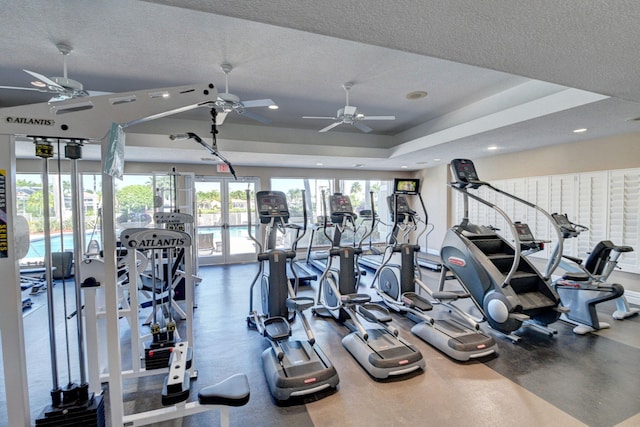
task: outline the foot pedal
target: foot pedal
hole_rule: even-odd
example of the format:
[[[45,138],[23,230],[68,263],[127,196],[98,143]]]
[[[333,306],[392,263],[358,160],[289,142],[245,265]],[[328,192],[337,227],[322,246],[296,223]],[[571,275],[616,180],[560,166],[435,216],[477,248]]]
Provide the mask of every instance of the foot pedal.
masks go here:
[[[288,298],[286,301],[286,305],[289,310],[302,311],[312,307],[315,303],[314,299],[310,297],[297,297],[293,298]]]
[[[371,299],[370,295],[366,294],[348,294],[344,295],[341,295],[341,302],[344,304],[362,304],[367,303],[371,301]]]
[[[518,313],[512,312],[514,313],[509,313],[508,317],[511,319],[520,320],[518,321],[524,322],[530,320],[530,317],[527,315],[522,313]]]
[[[362,315],[368,320],[372,322],[389,323],[392,319],[388,311],[384,308],[376,304],[364,304],[358,306],[358,312]]]
[[[271,340],[276,341],[280,341],[288,338],[291,334],[291,330],[289,322],[284,318],[279,316],[275,316],[264,320],[263,324],[264,326],[264,336]]]
[[[430,302],[424,298],[417,294],[413,292],[407,292],[402,295],[402,300],[404,304],[410,308],[418,309],[422,311],[428,311],[433,308]]]

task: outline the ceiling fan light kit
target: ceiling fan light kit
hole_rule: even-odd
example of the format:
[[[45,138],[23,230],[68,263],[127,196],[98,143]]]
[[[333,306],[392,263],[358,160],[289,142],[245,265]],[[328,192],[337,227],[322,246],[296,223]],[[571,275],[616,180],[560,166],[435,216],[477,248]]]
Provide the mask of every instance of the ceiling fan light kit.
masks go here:
[[[335,120],[335,122],[319,130],[319,132],[326,132],[342,124],[348,124],[353,126],[366,133],[373,131],[374,130],[360,121],[367,120],[395,120],[395,116],[368,116],[358,111],[356,106],[349,105],[349,91],[353,86],[353,82],[345,82],[342,86],[346,94],[346,99],[345,106],[338,110],[335,117],[307,116],[302,117],[306,119],[312,119]]]
[[[234,66],[226,62],[219,65],[225,76],[225,93],[218,93],[218,98],[215,102],[214,105],[218,113],[216,119],[216,125],[222,125],[226,118],[227,114],[234,112],[265,124],[271,123],[271,120],[255,113],[245,110],[246,108],[267,107],[270,109],[278,109],[277,103],[270,99],[261,99],[257,100],[241,101],[239,97],[229,92],[228,77]]]

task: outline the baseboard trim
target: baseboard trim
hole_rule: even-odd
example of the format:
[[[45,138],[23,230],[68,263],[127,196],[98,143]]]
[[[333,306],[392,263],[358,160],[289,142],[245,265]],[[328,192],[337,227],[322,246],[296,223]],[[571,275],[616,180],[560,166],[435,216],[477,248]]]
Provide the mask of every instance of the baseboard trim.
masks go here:
[[[640,292],[634,291],[625,290],[624,294],[627,300],[630,304],[639,305],[640,307]]]

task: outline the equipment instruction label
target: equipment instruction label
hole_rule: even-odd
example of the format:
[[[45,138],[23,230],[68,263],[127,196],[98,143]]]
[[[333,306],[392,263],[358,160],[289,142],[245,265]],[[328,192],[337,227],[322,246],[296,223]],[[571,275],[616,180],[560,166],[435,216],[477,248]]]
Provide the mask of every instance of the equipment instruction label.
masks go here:
[[[8,258],[8,241],[7,218],[7,211],[6,188],[6,170],[0,168],[0,258]]]

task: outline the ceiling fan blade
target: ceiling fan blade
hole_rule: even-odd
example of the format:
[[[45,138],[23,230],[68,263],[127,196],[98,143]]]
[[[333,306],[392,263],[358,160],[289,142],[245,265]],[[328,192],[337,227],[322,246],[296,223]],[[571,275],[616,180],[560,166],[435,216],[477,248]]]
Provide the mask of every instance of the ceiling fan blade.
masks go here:
[[[51,90],[65,91],[65,88],[49,78],[41,74],[24,69],[22,70],[27,73],[46,84]]]
[[[244,108],[263,107],[267,107],[272,105],[276,105],[276,104],[273,100],[269,99],[259,99],[261,100],[256,100],[242,101],[241,104],[242,104]]]
[[[20,87],[4,86],[0,86],[0,89],[22,90],[33,91],[38,91],[43,92],[43,89],[24,87]]]
[[[222,125],[224,122],[228,113],[226,112],[217,112],[216,117],[216,125]]]
[[[337,120],[337,118],[335,117],[316,116],[302,116],[303,119],[322,119],[333,120]]]
[[[394,116],[365,116],[358,118],[358,120],[394,120],[397,118]]]
[[[109,95],[113,93],[114,92],[110,92],[92,91],[86,91],[88,97],[89,96],[96,96]]]
[[[326,132],[343,123],[341,122],[336,122],[318,131],[321,132]]]
[[[372,131],[373,129],[369,127],[364,124],[357,121],[355,121],[352,123],[354,127],[355,127],[366,133],[368,133]]]
[[[239,114],[260,122],[264,124],[268,124],[271,123],[271,120],[267,118],[249,111],[244,111],[240,113]]]

